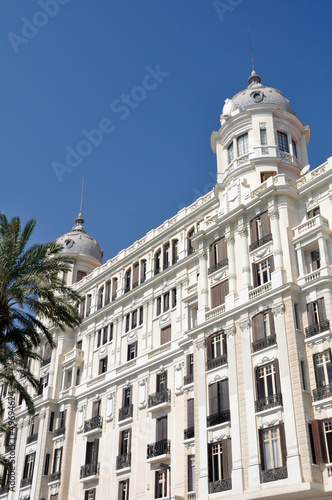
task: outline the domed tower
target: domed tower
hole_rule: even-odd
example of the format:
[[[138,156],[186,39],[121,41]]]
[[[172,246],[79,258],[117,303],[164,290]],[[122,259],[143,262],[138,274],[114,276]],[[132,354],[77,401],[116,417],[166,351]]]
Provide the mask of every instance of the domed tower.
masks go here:
[[[217,157],[218,183],[224,186],[236,178],[252,189],[254,189],[272,175],[284,174],[293,179],[299,178],[302,169],[308,165],[307,146],[310,136],[310,127],[305,125],[298,119],[289,102],[280,91],[263,85],[259,76],[253,71],[248,80],[249,86],[244,90],[238,93],[231,99],[226,99],[220,119],[221,126],[219,130],[211,134],[211,146]]]
[[[68,273],[67,280],[67,285],[70,285],[80,280],[102,264],[103,253],[98,242],[94,238],[87,234],[83,226],[84,222],[85,222],[80,212],[79,217],[75,219],[75,226],[71,229],[73,230],[56,239],[56,242],[63,246],[63,253],[70,255],[76,258],[72,272]]]

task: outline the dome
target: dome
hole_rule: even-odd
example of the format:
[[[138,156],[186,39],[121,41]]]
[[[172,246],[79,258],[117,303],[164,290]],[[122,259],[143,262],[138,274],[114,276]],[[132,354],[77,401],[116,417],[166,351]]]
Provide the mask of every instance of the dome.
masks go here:
[[[253,70],[252,73],[248,80],[249,86],[244,90],[238,93],[231,99],[227,99],[223,108],[223,115],[228,115],[229,113],[237,108],[242,108],[244,109],[255,104],[261,103],[264,104],[273,104],[278,106],[278,108],[286,111],[295,114],[288,99],[286,99],[280,91],[271,87],[267,87],[261,84],[261,78]]]
[[[103,252],[100,248],[99,243],[92,237],[87,234],[83,226],[84,222],[85,222],[80,213],[78,217],[75,220],[75,225],[72,229],[72,231],[65,234],[57,239],[56,242],[64,247],[65,254],[71,254],[76,257],[78,254],[94,258],[102,264]]]

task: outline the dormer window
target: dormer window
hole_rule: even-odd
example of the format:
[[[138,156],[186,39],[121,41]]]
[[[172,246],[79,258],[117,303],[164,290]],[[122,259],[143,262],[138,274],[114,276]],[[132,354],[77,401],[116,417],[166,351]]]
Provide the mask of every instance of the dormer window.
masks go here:
[[[278,147],[278,149],[281,151],[289,153],[289,148],[287,136],[285,133],[277,131]]]

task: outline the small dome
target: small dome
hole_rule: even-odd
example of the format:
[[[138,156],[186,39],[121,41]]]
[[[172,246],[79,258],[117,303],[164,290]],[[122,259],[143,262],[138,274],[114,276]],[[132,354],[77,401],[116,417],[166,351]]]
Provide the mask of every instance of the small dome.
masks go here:
[[[84,221],[80,212],[79,217],[75,219],[75,225],[72,229],[72,231],[65,234],[57,239],[56,242],[63,245],[65,254],[71,254],[75,256],[79,254],[97,259],[102,264],[103,252],[100,248],[99,243],[92,237],[87,234],[83,226]]]
[[[226,100],[222,113],[228,115],[231,101],[233,104],[233,108],[242,108],[244,109],[257,103],[268,104],[274,104],[278,106],[278,108],[294,114],[293,110],[288,99],[286,99],[280,91],[271,87],[267,87],[261,84],[261,77],[253,71],[248,80],[249,86],[244,90],[238,93],[231,99]]]

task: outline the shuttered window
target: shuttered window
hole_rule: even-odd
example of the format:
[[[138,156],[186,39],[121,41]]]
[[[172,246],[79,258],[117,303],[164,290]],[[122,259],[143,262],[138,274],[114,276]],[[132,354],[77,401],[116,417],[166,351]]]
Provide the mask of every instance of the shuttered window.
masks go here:
[[[231,448],[231,439],[222,439],[224,440],[214,443],[208,444],[208,462],[209,482],[213,482],[220,481],[224,479],[229,479],[231,476],[232,463]]]
[[[95,440],[91,442],[87,441],[86,452],[85,465],[96,463],[98,462],[98,461],[99,439],[93,439]]]
[[[228,379],[226,379],[209,385],[209,415],[213,415],[230,409],[229,402],[229,392]]]
[[[189,428],[194,427],[194,399],[192,398],[187,400],[187,427]]]
[[[261,214],[250,221],[250,238],[252,244],[266,236],[271,233],[270,220],[269,216],[267,211]]]
[[[260,445],[261,465],[261,470],[269,470],[279,468],[286,465],[286,444],[285,439],[284,424],[280,424],[277,426],[265,429],[260,429],[259,434]]]
[[[214,242],[210,245],[210,273],[214,268],[218,268],[218,264],[220,264],[225,261],[226,258],[227,260],[227,244],[224,236]]]
[[[308,322],[309,326],[315,325],[320,323],[326,320],[326,313],[325,309],[324,298],[320,298],[315,301],[312,302],[307,304],[307,308]]]
[[[156,420],[156,442],[166,439],[167,439],[167,415],[162,417],[161,417]]]
[[[252,319],[252,323],[253,341],[257,341],[263,339],[265,339],[270,336],[275,334],[274,320],[272,310],[267,310],[256,315]]]
[[[271,281],[271,274],[274,270],[274,261],[273,256],[270,256],[269,258],[256,264],[255,262],[253,265],[253,281],[254,287],[260,286],[266,283]]]
[[[161,345],[166,344],[164,343],[170,342],[171,338],[171,325],[168,326],[161,329],[161,339],[160,341]]]
[[[229,287],[228,280],[226,280],[211,288],[211,307],[212,309],[216,307],[225,303],[225,297],[229,292]]]
[[[257,396],[258,399],[263,399],[273,395],[281,393],[280,383],[279,368],[278,360],[273,361],[275,362],[262,366],[256,368],[256,374]]]

